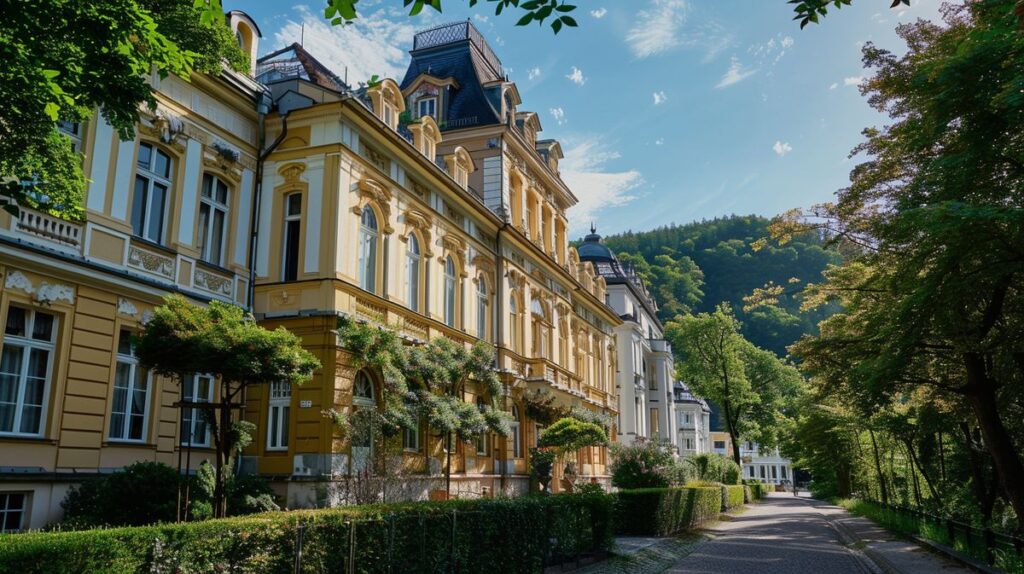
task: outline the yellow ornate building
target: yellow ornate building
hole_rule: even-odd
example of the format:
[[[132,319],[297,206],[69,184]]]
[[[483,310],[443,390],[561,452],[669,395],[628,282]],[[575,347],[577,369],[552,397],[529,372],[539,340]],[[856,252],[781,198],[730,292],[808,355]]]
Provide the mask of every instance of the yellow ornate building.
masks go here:
[[[546,388],[560,404],[616,415],[614,313],[605,304],[605,283],[568,245],[566,212],[577,200],[558,175],[559,143],[537,140],[537,114],[517,111],[520,96],[473,25],[464,22],[420,33],[415,37],[410,68],[401,84],[391,79],[354,90],[296,44],[264,57],[248,75],[225,70],[218,77],[152,78],[159,107],[145,112],[135,140],[122,142],[104,121],[61,126],[82,153],[88,184],[84,221],[73,222],[26,209],[16,219],[0,211],[0,412],[0,529],[38,528],[61,516],[60,501],[80,480],[145,459],[193,470],[211,455],[209,434],[199,414],[176,407],[176,402],[214,400],[217,382],[199,373],[177,382],[150,376],[137,366],[128,337],[167,293],[180,293],[200,303],[218,298],[252,309],[262,325],[292,329],[324,364],[311,381],[294,389],[279,383],[249,393],[243,415],[259,429],[241,469],[270,477],[288,507],[344,503],[347,484],[367,447],[346,445],[322,411],[373,408],[378,391],[377,373],[353,370],[351,356],[338,344],[337,319],[342,315],[394,327],[412,342],[443,336],[466,344],[482,339],[495,345],[515,432],[453,446],[453,494],[465,496],[524,492],[528,485],[529,451],[540,431],[523,400],[529,389]],[[447,458],[441,441],[423,429],[402,434],[408,498],[424,498]],[[594,448],[578,453],[579,473],[588,480],[606,481],[607,449]],[[257,54],[259,29],[247,15],[234,11],[227,16],[248,53]],[[478,391],[470,387],[464,399],[477,403]]]

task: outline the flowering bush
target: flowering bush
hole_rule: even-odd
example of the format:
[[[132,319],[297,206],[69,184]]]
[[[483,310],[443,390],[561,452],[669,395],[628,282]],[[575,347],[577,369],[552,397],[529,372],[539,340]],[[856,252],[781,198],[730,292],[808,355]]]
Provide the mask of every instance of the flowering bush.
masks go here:
[[[612,445],[612,461],[610,467],[613,485],[625,489],[648,488],[659,488],[668,486],[672,481],[674,461],[672,446],[666,441],[652,441],[642,438],[637,438],[632,445]]]

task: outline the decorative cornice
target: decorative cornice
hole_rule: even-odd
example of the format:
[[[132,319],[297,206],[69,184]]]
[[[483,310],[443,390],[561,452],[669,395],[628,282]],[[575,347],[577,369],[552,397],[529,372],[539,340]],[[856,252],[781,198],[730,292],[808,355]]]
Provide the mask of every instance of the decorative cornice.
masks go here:
[[[124,298],[119,297],[117,303],[117,312],[120,314],[135,317],[138,313],[137,307],[130,301]]]
[[[295,184],[300,183],[300,176],[306,170],[306,165],[301,163],[294,162],[281,165],[277,171],[285,180],[285,184]]]
[[[433,257],[432,240],[432,226],[433,222],[430,215],[419,211],[410,209],[405,212],[403,217],[407,227],[405,236],[401,237],[403,241],[406,241],[406,237],[413,229],[417,230],[421,234],[423,241],[423,254],[427,257]]]

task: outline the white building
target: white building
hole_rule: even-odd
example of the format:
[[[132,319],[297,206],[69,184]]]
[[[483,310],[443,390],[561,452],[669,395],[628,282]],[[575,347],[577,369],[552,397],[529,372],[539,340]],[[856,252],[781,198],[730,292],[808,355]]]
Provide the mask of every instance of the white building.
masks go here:
[[[771,484],[792,483],[793,479],[792,470],[792,464],[790,460],[782,456],[778,448],[770,449],[761,449],[757,443],[750,441],[742,441],[740,447],[740,453],[742,464],[742,474],[745,479],[754,479]]]
[[[638,437],[666,440],[678,448],[673,388],[674,363],[671,346],[663,337],[663,327],[656,315],[657,304],[631,266],[621,264],[594,229],[577,248],[581,263],[591,263],[599,276],[604,278],[607,285],[606,302],[624,322],[616,328],[618,362],[617,387],[619,406],[618,439],[622,444],[630,444]]]
[[[676,444],[680,455],[684,456],[711,452],[710,431],[710,419],[711,411],[706,401],[694,395],[685,383],[677,381],[674,386],[674,405],[676,421]]]

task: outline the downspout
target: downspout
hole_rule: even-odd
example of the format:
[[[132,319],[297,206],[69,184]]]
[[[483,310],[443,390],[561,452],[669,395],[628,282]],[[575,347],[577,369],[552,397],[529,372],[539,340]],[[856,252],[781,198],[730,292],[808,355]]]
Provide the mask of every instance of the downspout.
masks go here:
[[[502,243],[502,233],[510,224],[504,220],[502,225],[497,231],[496,239],[497,247],[496,259],[497,263],[497,300],[494,306],[497,316],[496,324],[497,338],[497,346],[499,350],[498,360],[500,361],[500,350],[505,346],[503,323],[505,313],[504,306],[507,301],[505,294],[504,267],[504,261]],[[507,458],[507,441],[504,441],[504,447],[502,451],[505,456],[501,465],[500,485],[502,494],[506,493],[506,486],[508,470],[505,462]],[[508,409],[508,396],[506,392],[504,408]]]
[[[282,131],[266,150],[262,149],[265,143],[265,116],[270,110],[270,96],[263,94],[257,107],[258,111],[259,122],[258,133],[260,154],[257,160],[256,173],[254,189],[254,201],[250,224],[249,271],[249,279],[247,299],[247,305],[250,313],[254,313],[254,300],[256,273],[255,264],[259,230],[259,216],[262,205],[262,185],[264,164],[267,158],[280,144],[288,133],[287,114],[281,115],[282,125]]]

